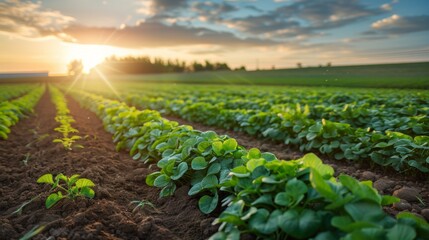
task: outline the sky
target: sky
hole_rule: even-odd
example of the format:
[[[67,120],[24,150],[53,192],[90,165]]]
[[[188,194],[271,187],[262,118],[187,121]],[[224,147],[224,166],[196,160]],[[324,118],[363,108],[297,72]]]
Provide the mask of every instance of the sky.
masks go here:
[[[232,67],[246,66],[247,69],[296,68],[298,62],[305,66],[317,66],[321,64],[346,65],[429,61],[429,0],[241,0],[209,1],[185,0],[48,0],[34,1],[0,0],[0,72],[48,71],[52,74],[61,74],[67,72],[67,64],[74,59],[82,59],[86,71],[111,55],[122,56],[132,55],[184,60],[188,62],[205,60],[225,62]]]

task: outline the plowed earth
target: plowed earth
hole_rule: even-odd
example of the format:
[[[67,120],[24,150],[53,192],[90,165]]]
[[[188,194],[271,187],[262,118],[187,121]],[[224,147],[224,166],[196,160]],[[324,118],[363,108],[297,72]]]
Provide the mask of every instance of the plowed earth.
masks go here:
[[[8,141],[0,141],[0,239],[18,239],[34,227],[42,225],[46,228],[33,239],[159,239],[205,239],[215,232],[218,227],[210,225],[214,218],[200,213],[195,199],[188,197],[188,187],[179,187],[174,197],[158,199],[159,190],[145,185],[145,177],[155,168],[135,161],[125,152],[115,152],[115,146],[111,135],[104,131],[102,123],[94,114],[82,108],[72,99],[68,97],[68,105],[76,122],[72,124],[84,138],[78,142],[85,147],[67,151],[59,144],[51,142],[60,134],[52,130],[59,125],[54,120],[56,113],[47,91],[35,108],[35,114],[23,119],[13,127]],[[90,179],[96,184],[94,188],[96,194],[94,199],[78,199],[74,201],[63,200],[49,210],[45,208],[44,201],[48,194],[49,187],[36,183],[37,178],[46,173],[71,175],[77,174]],[[135,205],[130,205],[131,201],[144,199],[153,203],[156,209],[146,206],[133,212]],[[12,214],[20,205],[40,194],[42,195],[23,208],[21,214]]]

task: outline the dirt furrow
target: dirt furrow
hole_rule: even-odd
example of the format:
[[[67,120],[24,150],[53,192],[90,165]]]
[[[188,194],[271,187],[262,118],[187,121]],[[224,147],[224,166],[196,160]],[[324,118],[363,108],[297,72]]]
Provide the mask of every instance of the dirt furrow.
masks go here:
[[[50,97],[47,92],[35,108],[35,115],[23,120],[13,127],[8,141],[0,141],[0,239],[16,239],[22,236],[36,226],[45,226],[45,229],[34,239],[44,239],[48,237],[67,239],[205,239],[216,230],[211,225],[213,218],[205,216],[198,210],[196,200],[187,196],[187,187],[180,187],[174,197],[165,199],[158,199],[159,190],[145,185],[144,178],[150,171],[146,165],[133,161],[126,152],[115,152],[115,146],[112,142],[112,136],[104,131],[101,121],[92,113],[82,108],[72,99],[68,97],[68,104],[72,115],[76,121],[73,125],[83,138],[78,143],[84,145],[83,149],[77,148],[67,152],[60,144],[52,143],[53,138],[60,136],[52,130],[59,125],[54,121],[55,113],[54,105],[50,101]],[[50,209],[45,209],[44,201],[50,188],[36,183],[37,178],[45,173],[57,174],[62,173],[68,175],[77,174],[90,179],[96,184],[94,199],[78,199],[74,201],[63,200]],[[135,200],[145,200],[155,204],[155,210],[148,205],[133,212],[134,206],[129,203]],[[21,214],[12,214],[18,206],[41,193],[41,197],[24,207]]]

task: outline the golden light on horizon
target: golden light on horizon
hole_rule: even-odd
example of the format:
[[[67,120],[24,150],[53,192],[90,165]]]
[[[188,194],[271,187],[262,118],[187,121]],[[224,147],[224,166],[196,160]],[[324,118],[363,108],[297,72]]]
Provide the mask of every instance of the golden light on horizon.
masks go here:
[[[127,52],[122,49],[101,45],[86,45],[70,44],[69,53],[67,56],[67,61],[71,61],[75,59],[82,61],[84,69],[83,68],[84,73],[89,73],[90,70],[98,64],[104,61],[104,59],[113,55],[121,56]]]

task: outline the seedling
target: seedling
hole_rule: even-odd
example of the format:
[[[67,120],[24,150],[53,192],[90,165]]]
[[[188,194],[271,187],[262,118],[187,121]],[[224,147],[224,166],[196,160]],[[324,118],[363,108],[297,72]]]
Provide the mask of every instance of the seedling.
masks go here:
[[[32,228],[32,229],[19,239],[20,240],[27,240],[31,239],[35,236],[40,233],[44,230],[46,226],[44,225],[41,226],[37,225]]]
[[[24,155],[25,157],[26,158],[21,161],[23,162],[26,167],[28,163],[28,162],[30,159],[31,154],[29,153],[27,153]]]
[[[13,215],[15,214],[20,215],[22,212],[23,208],[35,200],[40,197],[40,194],[36,196],[31,199],[32,200],[27,201],[20,205],[20,207],[10,214]]]
[[[95,195],[95,191],[90,187],[94,187],[95,185],[90,179],[84,178],[80,178],[80,175],[76,174],[69,177],[66,176],[61,173],[54,178],[53,179],[53,175],[48,173],[41,176],[37,181],[37,183],[44,183],[48,184],[52,186],[50,190],[51,194],[47,198],[45,202],[46,208],[48,209],[64,198],[74,200],[78,197],[86,197],[92,199]]]
[[[140,200],[131,201],[130,204],[136,204],[136,207],[132,210],[133,214],[138,209],[140,209],[138,208],[143,209],[145,206],[146,205],[157,211],[157,210],[154,205],[154,204],[147,200],[143,200],[145,199],[138,201]]]
[[[53,140],[54,143],[61,143],[67,151],[68,150],[72,150],[72,148],[73,144],[77,141],[76,140],[82,139],[80,138],[82,137],[75,135],[71,137],[67,137],[59,138]],[[83,146],[79,144],[78,145],[74,145],[74,147],[84,148],[83,147]]]

